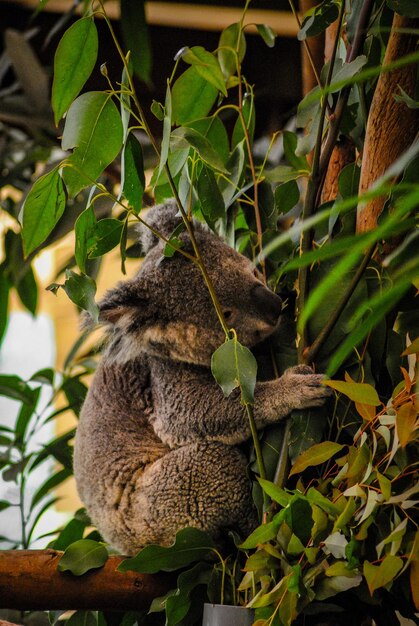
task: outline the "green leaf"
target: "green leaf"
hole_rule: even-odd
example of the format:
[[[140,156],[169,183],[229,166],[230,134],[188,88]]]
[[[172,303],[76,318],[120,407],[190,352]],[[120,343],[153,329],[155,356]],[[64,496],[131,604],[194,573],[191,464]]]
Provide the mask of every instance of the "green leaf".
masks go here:
[[[0,500],[0,511],[2,511],[8,508],[13,505],[8,501],[4,500]]]
[[[219,92],[216,88],[199,74],[195,66],[191,66],[177,79],[173,86],[172,93],[172,121],[177,124],[180,125],[205,117],[210,111],[216,100]]]
[[[145,4],[144,0],[121,0],[121,27],[126,49],[131,52],[130,59],[133,64],[134,70],[138,77],[150,86],[151,81],[152,55],[150,37],[145,14]]]
[[[183,60],[196,68],[198,74],[211,84],[226,97],[228,96],[223,74],[221,70],[219,62],[213,54],[200,46],[195,46],[191,48],[187,48],[186,52],[182,54]]]
[[[91,17],[86,17],[78,20],[65,32],[56,50],[54,61],[54,75],[51,100],[56,126],[89,77],[96,63],[98,48],[98,37],[95,23]]]
[[[316,586],[316,600],[321,601],[338,594],[359,586],[362,581],[362,577],[359,573],[352,577],[346,576],[336,576],[323,578]]]
[[[174,130],[171,134],[171,146],[172,150],[182,149],[189,145],[197,151],[202,160],[214,169],[215,169],[226,174],[230,173],[225,168],[222,160],[209,141],[206,137],[191,127],[181,127]]]
[[[23,214],[22,221],[22,235],[25,258],[45,241],[57,223],[64,211],[65,205],[65,195],[63,183],[57,167],[50,172],[41,177],[35,182],[25,200],[22,209]]]
[[[81,308],[89,312],[94,322],[98,322],[99,309],[94,299],[96,292],[96,285],[94,280],[90,277],[84,274],[80,275],[70,270],[66,270],[66,280],[62,287],[72,301]]]
[[[142,201],[145,185],[144,166],[142,148],[140,143],[131,132],[128,136],[123,152],[121,166],[121,185],[124,196],[133,210],[135,214],[139,213],[142,207]]]
[[[15,375],[10,375],[0,374],[0,395],[22,402],[25,404],[32,406],[33,402],[33,391],[29,385],[19,377]]]
[[[50,547],[56,550],[64,550],[70,545],[83,537],[84,531],[87,525],[84,521],[74,518],[66,525],[60,533],[56,540],[52,543]]]
[[[223,30],[221,34],[217,53],[221,69],[226,79],[235,74],[237,69],[237,62],[241,63],[245,55],[246,49],[246,43],[245,38],[239,23],[233,23]]]
[[[323,510],[330,515],[335,518],[340,514],[340,508],[330,500],[330,499],[323,495],[317,490],[313,487],[310,487],[306,495],[309,502],[318,506]]]
[[[265,24],[256,24],[256,29],[257,27],[258,32],[264,41],[267,46],[271,48],[274,47],[275,43],[275,34],[271,27]]]
[[[166,626],[174,626],[180,623],[188,614],[191,604],[191,592],[199,585],[208,585],[213,571],[213,566],[203,562],[195,564],[191,569],[180,573],[177,580],[177,588],[174,594],[170,595],[165,602],[166,622]]]
[[[274,193],[275,203],[275,210],[280,214],[284,214],[291,210],[300,200],[300,193],[298,185],[294,179],[277,186]]]
[[[285,156],[289,164],[296,170],[309,172],[310,167],[305,156],[301,156],[296,154],[298,139],[297,135],[295,133],[288,131],[283,131],[283,144]]]
[[[292,496],[283,489],[271,482],[267,480],[257,477],[258,481],[262,488],[265,493],[275,502],[281,505],[281,507],[286,507],[289,503]]]
[[[7,329],[8,322],[9,318],[8,314],[9,308],[9,297],[11,286],[10,282],[6,275],[2,266],[0,266],[0,345]]]
[[[211,361],[211,368],[213,376],[222,389],[225,397],[228,397],[235,387],[240,387],[241,393],[241,400],[243,404],[251,404],[254,400],[254,390],[256,382],[257,364],[256,360],[250,350],[239,343],[236,338],[228,340],[213,353]]]
[[[403,566],[402,558],[391,555],[387,555],[379,565],[374,565],[365,559],[363,571],[371,596],[372,596],[375,590],[385,586],[393,581]]]
[[[265,523],[256,528],[242,544],[239,545],[240,549],[245,550],[256,548],[258,545],[263,544],[275,538],[277,534],[280,523],[280,521],[276,521],[272,520],[271,522]]]
[[[171,126],[172,112],[172,97],[169,84],[166,89],[165,102],[164,112],[163,127],[163,133],[161,145],[160,158],[158,171],[157,178],[159,178],[161,173],[166,165],[169,154],[170,140]]]
[[[209,167],[204,164],[198,178],[197,185],[197,190],[202,212],[207,222],[212,226],[216,220],[225,216],[225,207],[223,197],[217,183],[214,173]]]
[[[83,274],[86,272],[86,264],[89,248],[89,241],[93,236],[96,224],[96,219],[93,206],[89,206],[78,217],[75,224],[75,256],[77,264]]]
[[[108,551],[104,545],[95,541],[87,539],[81,539],[71,544],[65,551],[58,564],[58,571],[69,571],[74,575],[79,576],[92,569],[98,568],[104,565],[108,558]]]
[[[97,222],[95,226],[92,238],[89,240],[88,251],[88,258],[96,258],[106,253],[119,244],[121,237],[123,226],[123,222],[114,218],[105,218]]]
[[[87,92],[75,100],[68,111],[61,145],[64,150],[74,149],[73,154],[65,161],[73,167],[64,168],[63,177],[70,196],[74,197],[83,188],[93,183],[118,154],[122,146],[123,132],[121,116],[109,95],[103,92]]]
[[[48,478],[38,489],[35,493],[31,502],[31,509],[33,509],[44,496],[52,489],[59,485],[72,475],[72,471],[66,468],[63,468]]]
[[[36,314],[38,299],[38,289],[34,273],[32,267],[28,264],[25,270],[23,271],[21,276],[16,285],[16,290],[23,305],[34,315]]]
[[[298,495],[292,496],[292,498],[288,506],[284,510],[284,520],[304,546],[305,546],[311,537],[311,532],[314,522],[312,518],[312,509],[307,499]]]
[[[172,571],[179,569],[204,558],[210,554],[214,547],[213,540],[205,533],[195,528],[185,528],[177,533],[174,543],[168,547],[164,547],[157,545],[149,545],[142,549],[135,557],[124,560],[118,567],[118,571],[135,571],[141,573],[156,573],[160,571]]]
[[[401,15],[412,18],[416,18],[419,17],[419,8],[417,0],[387,0],[387,5],[394,11]]]
[[[337,4],[332,0],[324,0],[321,4],[309,10],[305,15],[297,38],[301,41],[309,37],[313,37],[325,31],[328,26],[334,22],[335,22],[339,14],[339,10]]]
[[[347,81],[357,75],[367,62],[368,58],[364,55],[361,55],[357,57],[350,63],[343,63],[339,70],[333,75],[332,82],[330,86],[330,94],[338,91],[341,89],[343,81]]]
[[[330,441],[325,441],[311,447],[299,456],[290,471],[290,476],[304,471],[307,467],[319,465],[330,459],[335,454],[344,448],[343,445]]]
[[[230,151],[229,150],[229,138],[225,126],[218,116],[214,115],[214,116],[202,118],[186,124],[184,125],[192,128],[208,139],[208,140],[223,162],[225,164],[229,158]]]
[[[324,384],[349,397],[353,401],[372,406],[379,406],[381,403],[376,390],[370,385],[365,383],[347,382],[343,381],[327,380]]]
[[[339,192],[342,198],[347,198],[355,195],[358,193],[360,176],[360,168],[355,161],[354,163],[349,164],[342,169],[339,175],[338,180],[338,186]]]

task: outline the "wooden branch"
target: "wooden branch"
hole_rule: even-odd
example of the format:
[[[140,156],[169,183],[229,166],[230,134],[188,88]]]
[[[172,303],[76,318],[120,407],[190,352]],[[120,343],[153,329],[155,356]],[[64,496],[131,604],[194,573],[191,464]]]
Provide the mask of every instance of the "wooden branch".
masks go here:
[[[417,111],[410,109],[403,103],[396,102],[393,95],[399,93],[398,85],[409,95],[413,97],[417,69],[416,65],[412,64],[380,75],[374,94],[368,120],[362,163],[359,193],[365,192],[411,144],[419,129],[419,116]],[[387,65],[415,50],[417,46],[417,34],[402,33],[401,29],[418,28],[419,20],[411,19],[395,14],[383,64]],[[376,227],[379,216],[383,209],[386,197],[378,197],[359,207],[357,218],[357,232],[365,232]]]
[[[175,587],[174,579],[169,574],[148,575],[131,572],[122,573],[115,570],[124,557],[111,556],[102,568],[92,570],[81,576],[75,576],[67,572],[60,573],[57,569],[57,564],[63,553],[55,550],[12,550],[0,552],[0,608],[24,610],[63,610],[78,609],[101,610],[134,610],[147,609],[154,598],[163,595],[170,589]]]

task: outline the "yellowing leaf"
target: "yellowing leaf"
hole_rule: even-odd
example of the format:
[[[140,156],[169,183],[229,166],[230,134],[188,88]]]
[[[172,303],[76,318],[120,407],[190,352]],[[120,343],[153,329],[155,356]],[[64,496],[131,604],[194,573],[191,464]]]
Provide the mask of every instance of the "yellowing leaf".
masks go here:
[[[379,565],[374,565],[367,561],[364,562],[364,568],[363,572],[371,595],[372,596],[375,590],[384,586],[393,581],[403,566],[403,562],[401,558],[391,555],[387,555]]]
[[[399,441],[402,448],[405,448],[410,439],[412,434],[418,426],[417,420],[418,414],[412,401],[401,406],[397,411],[396,424]]]
[[[367,421],[369,421],[375,417],[376,413],[376,411],[372,405],[366,404],[359,402],[355,402],[355,405],[356,409],[361,417]]]
[[[296,460],[290,472],[290,476],[303,471],[308,467],[318,465],[330,459],[336,453],[343,449],[344,445],[329,441],[325,441],[311,447],[300,455]]]
[[[402,356],[405,356],[413,354],[418,354],[419,352],[419,337],[417,337],[406,349],[402,354]]]
[[[341,392],[355,402],[372,406],[377,406],[381,404],[376,390],[371,385],[364,383],[348,382],[342,381],[328,380],[323,383],[339,392]]]

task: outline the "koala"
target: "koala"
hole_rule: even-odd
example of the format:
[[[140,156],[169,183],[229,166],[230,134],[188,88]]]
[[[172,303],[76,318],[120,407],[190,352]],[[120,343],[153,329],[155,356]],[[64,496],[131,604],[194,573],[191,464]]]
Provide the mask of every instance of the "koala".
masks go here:
[[[237,389],[226,398],[211,374],[211,355],[223,342],[225,337],[199,269],[192,261],[178,252],[171,259],[163,256],[163,243],[145,228],[142,232],[142,246],[147,253],[137,274],[109,291],[99,304],[99,320],[109,328],[109,341],[106,351],[97,369],[82,409],[75,440],[74,469],[79,494],[92,520],[106,541],[122,553],[131,555],[150,542],[168,546],[182,527],[191,526],[204,530],[217,539],[224,529],[233,527],[245,536],[258,524],[251,497],[246,458],[239,446],[250,437],[248,419]],[[252,348],[273,333],[277,326],[281,310],[281,299],[266,287],[250,261],[230,247],[202,224],[194,222],[194,233],[228,325],[235,329],[242,344]],[[278,379],[256,383],[254,413],[258,429],[279,421],[293,410],[322,405],[328,393],[321,376],[304,366],[295,366]],[[174,201],[150,210],[147,221],[157,231],[168,237],[181,220]],[[179,235],[185,251],[193,252],[187,231]]]

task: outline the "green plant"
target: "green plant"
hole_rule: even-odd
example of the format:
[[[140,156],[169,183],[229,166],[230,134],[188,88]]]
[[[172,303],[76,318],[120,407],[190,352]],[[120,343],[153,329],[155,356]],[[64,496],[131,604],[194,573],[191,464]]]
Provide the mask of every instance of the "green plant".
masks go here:
[[[65,32],[56,54],[52,101],[56,123],[66,113],[62,144],[68,155],[34,183],[23,205],[21,232],[26,259],[42,247],[70,206],[83,197],[87,205],[74,223],[76,269],[67,269],[65,282],[51,285],[52,292],[63,287],[70,299],[97,319],[95,275],[91,263],[119,245],[123,272],[133,222],[148,222],[141,210],[145,184],[141,137],[147,135],[156,155],[150,187],[157,202],[175,197],[194,245],[193,256],[182,250],[176,231],[166,240],[165,255],[184,254],[200,268],[227,339],[214,356],[214,374],[226,393],[239,385],[251,425],[256,361],[224,319],[194,238],[190,218],[195,215],[258,264],[266,281],[287,300],[287,329],[272,341],[266,375],[277,375],[297,361],[307,362],[339,380],[327,383],[339,392],[333,405],[321,410],[293,414],[285,428],[275,427],[264,433],[261,443],[253,427],[254,471],[259,477],[254,493],[264,523],[228,556],[216,554],[209,538],[188,528],[172,548],[150,547],[122,567],[143,571],[153,554],[156,570],[193,566],[178,573],[178,589],[153,604],[153,610],[165,608],[167,624],[193,623],[193,599],[206,588],[211,599],[251,604],[256,610],[258,625],[284,625],[327,612],[347,619],[357,593],[360,614],[373,616],[377,624],[396,623],[395,610],[412,616],[417,598],[407,593],[406,579],[417,580],[417,523],[410,509],[416,481],[415,451],[416,405],[413,382],[407,374],[408,354],[417,354],[418,326],[414,315],[419,263],[415,254],[419,192],[417,171],[419,144],[403,132],[398,139],[403,149],[387,163],[385,145],[381,147],[384,164],[365,190],[363,169],[371,151],[367,142],[377,131],[368,127],[382,78],[401,72],[391,96],[407,117],[417,106],[414,91],[400,87],[415,77],[419,55],[414,47],[401,57],[387,60],[388,38],[405,31],[417,35],[417,9],[412,2],[344,2],[325,0],[301,22],[301,40],[324,31],[332,22],[338,25],[331,58],[321,71],[318,88],[307,94],[298,107],[296,124],[303,132],[276,132],[265,157],[259,161],[253,154],[256,103],[253,89],[241,69],[246,50],[245,25],[246,3],[241,21],[223,30],[216,52],[197,46],[180,50],[167,83],[165,103],[153,102],[152,113],[162,123],[161,142],[153,135],[135,87],[132,67],[138,70],[136,49],[123,53],[102,3],[86,3],[86,13]],[[121,60],[121,80],[113,80],[103,66],[104,90],[79,94],[95,65],[97,50],[95,16],[104,17]],[[338,189],[326,198],[323,187],[330,170],[331,152],[343,146],[345,139],[352,147],[342,169],[334,173]],[[63,548],[84,536],[86,525],[71,523],[54,545]],[[116,190],[104,173],[121,152],[121,186]],[[272,168],[268,154],[280,134],[283,141],[285,161]],[[359,214],[380,204],[374,229],[360,228]],[[274,45],[274,35],[266,24],[257,27],[267,45]],[[96,208],[105,197],[110,208],[103,218]],[[195,551],[181,562],[181,554],[192,547]],[[293,467],[287,471],[288,450]]]

